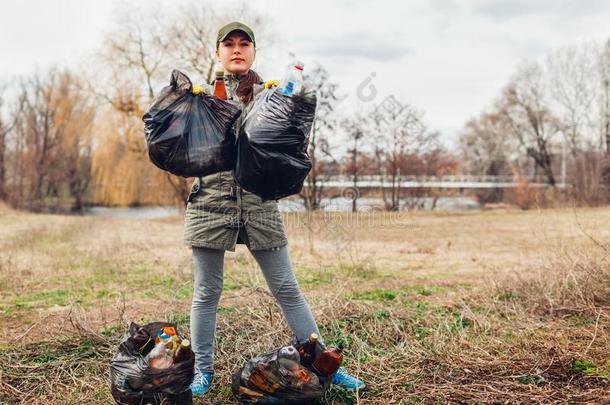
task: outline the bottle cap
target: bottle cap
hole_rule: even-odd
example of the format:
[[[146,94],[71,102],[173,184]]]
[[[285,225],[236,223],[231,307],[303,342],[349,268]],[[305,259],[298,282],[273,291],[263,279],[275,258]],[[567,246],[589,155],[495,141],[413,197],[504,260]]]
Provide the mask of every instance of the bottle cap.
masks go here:
[[[312,333],[309,338],[310,341],[315,342],[319,339],[319,337],[316,333]]]
[[[185,348],[190,347],[190,341],[187,339],[183,339],[181,342],[181,347]]]
[[[294,65],[295,68],[299,70],[303,70],[304,66],[304,63],[299,61],[296,61]]]
[[[214,64],[214,68],[215,76],[217,77],[224,76],[224,69],[222,65],[219,61],[216,61]]]

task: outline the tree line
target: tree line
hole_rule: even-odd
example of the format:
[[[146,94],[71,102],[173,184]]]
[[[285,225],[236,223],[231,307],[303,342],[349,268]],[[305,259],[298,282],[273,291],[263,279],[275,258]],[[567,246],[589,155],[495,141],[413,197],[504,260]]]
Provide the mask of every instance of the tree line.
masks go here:
[[[142,114],[159,90],[167,84],[172,69],[177,68],[190,74],[196,80],[211,81],[214,67],[215,29],[228,21],[237,19],[247,22],[264,41],[262,47],[273,47],[273,25],[245,3],[230,15],[216,13],[209,3],[193,2],[169,13],[165,10],[125,8],[118,12],[99,52],[78,70],[54,68],[23,78],[9,91],[0,92],[0,199],[17,208],[39,211],[50,210],[80,210],[85,204],[129,206],[159,204],[184,204],[190,181],[158,170],[148,159],[143,133]],[[425,122],[424,112],[391,96],[358,107],[355,113],[345,114],[341,105],[347,97],[319,63],[306,70],[306,82],[317,90],[319,105],[310,137],[309,151],[313,167],[300,198],[309,210],[319,209],[323,198],[343,192],[325,188],[325,180],[340,173],[353,180],[353,208],[356,209],[359,176],[382,175],[387,186],[378,191],[388,210],[396,210],[424,194],[423,190],[401,188],[400,181],[405,175],[486,174],[535,174],[553,187],[565,182],[574,186],[570,191],[579,202],[594,204],[607,201],[608,161],[610,146],[610,45],[589,44],[561,49],[550,55],[545,62],[523,62],[490,108],[468,122],[460,132],[457,150],[448,150]]]
[[[521,63],[497,98],[487,110],[468,122],[459,137],[459,154],[463,171],[467,173],[504,174],[522,175],[529,172],[553,188],[559,185],[567,187],[565,194],[572,201],[583,204],[602,204],[608,202],[610,181],[610,40],[600,43],[592,42],[560,48],[547,55],[544,60],[529,60]]]

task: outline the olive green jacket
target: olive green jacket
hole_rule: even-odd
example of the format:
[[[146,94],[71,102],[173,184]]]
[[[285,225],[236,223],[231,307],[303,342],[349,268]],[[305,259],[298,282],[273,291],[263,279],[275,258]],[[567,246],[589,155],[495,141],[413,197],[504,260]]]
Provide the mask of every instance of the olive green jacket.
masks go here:
[[[235,243],[247,243],[252,250],[260,250],[278,248],[287,244],[287,240],[277,200],[264,201],[258,196],[241,188],[235,178],[233,171],[225,171],[194,179],[189,197],[185,214],[184,243],[189,246],[203,247],[235,251]],[[235,94],[240,77],[228,75],[225,79],[228,97],[239,104],[242,113],[234,125],[237,137],[242,122],[253,103],[244,105]],[[254,85],[254,97],[260,94],[264,87],[261,83]],[[245,241],[239,236],[240,228],[244,230],[247,237]]]

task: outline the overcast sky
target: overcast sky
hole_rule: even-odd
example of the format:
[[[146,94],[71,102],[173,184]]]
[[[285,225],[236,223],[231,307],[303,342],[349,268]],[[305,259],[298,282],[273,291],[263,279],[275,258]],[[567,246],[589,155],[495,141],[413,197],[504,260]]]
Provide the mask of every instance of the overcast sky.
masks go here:
[[[442,133],[444,140],[451,141],[467,120],[489,105],[506,83],[519,62],[527,58],[539,58],[559,47],[610,37],[610,0],[428,0],[380,1],[316,0],[253,0],[248,3],[265,15],[281,34],[273,48],[265,47],[265,38],[256,38],[259,49],[257,67],[264,78],[281,78],[291,51],[309,67],[317,62],[323,64],[348,98],[340,107],[350,111],[356,104],[359,85],[361,90],[360,103],[381,101],[390,94],[425,111],[426,124]],[[117,0],[0,0],[0,84],[10,84],[16,75],[22,75],[54,65],[74,67],[100,47],[105,31],[110,27]],[[180,1],[166,1],[159,4],[169,9]],[[131,0],[144,8],[148,2],[144,0]],[[375,86],[374,98],[370,85]]]

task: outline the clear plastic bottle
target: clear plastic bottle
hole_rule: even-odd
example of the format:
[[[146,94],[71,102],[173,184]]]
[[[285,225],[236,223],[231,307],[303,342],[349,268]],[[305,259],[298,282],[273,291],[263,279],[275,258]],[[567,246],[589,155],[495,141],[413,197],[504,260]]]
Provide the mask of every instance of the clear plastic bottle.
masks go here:
[[[161,342],[154,347],[149,353],[146,357],[146,359],[151,367],[159,369],[163,369],[168,368],[173,364],[173,357],[170,350],[167,347],[167,342]]]
[[[284,95],[290,96],[299,92],[300,92],[303,84],[303,75],[302,73],[304,65],[302,62],[297,61],[289,70],[286,75],[282,82],[282,86],[281,90]]]
[[[283,358],[291,360],[297,363],[301,362],[300,361],[300,356],[298,351],[292,346],[285,346],[280,349],[278,353],[278,358]]]

